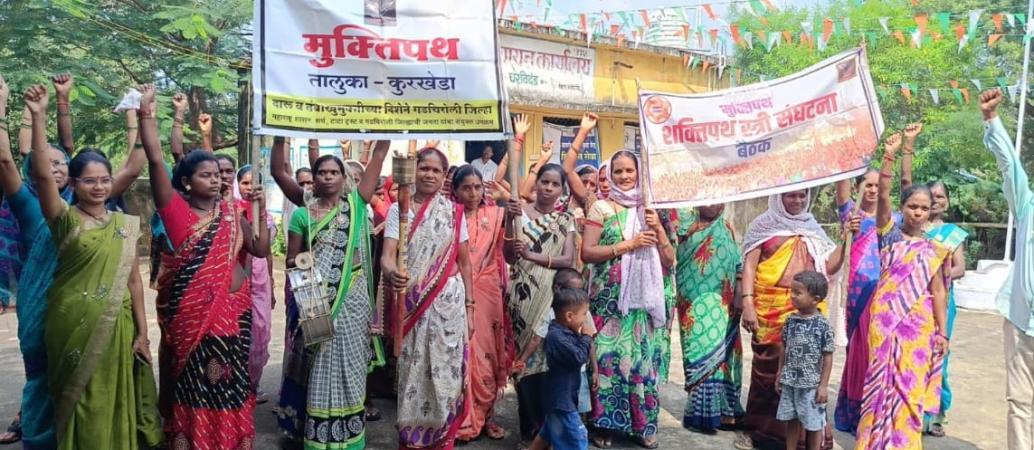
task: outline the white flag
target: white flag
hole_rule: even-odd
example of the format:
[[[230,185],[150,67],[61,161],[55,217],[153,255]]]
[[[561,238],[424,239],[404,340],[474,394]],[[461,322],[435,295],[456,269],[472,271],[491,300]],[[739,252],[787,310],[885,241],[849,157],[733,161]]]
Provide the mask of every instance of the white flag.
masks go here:
[[[878,19],[878,20],[885,32],[885,34],[890,34],[889,27],[888,28],[889,17],[882,17]]]
[[[843,27],[847,35],[851,35],[851,22],[849,17],[845,17],[843,20]]]
[[[977,92],[983,91],[981,83],[978,79],[971,79],[970,81],[973,83],[976,88]]]
[[[931,97],[935,105],[939,105],[939,93],[937,89],[933,88],[932,87],[929,91]]]
[[[774,46],[778,46],[781,36],[779,32],[772,31],[768,36],[767,48],[767,52],[771,52],[771,51]]]

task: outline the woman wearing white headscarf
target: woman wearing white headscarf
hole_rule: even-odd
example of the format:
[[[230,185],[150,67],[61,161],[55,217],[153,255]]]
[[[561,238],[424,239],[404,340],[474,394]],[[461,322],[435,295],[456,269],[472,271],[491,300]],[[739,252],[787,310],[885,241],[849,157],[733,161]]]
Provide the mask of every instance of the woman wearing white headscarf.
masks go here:
[[[582,252],[584,262],[593,265],[590,286],[591,311],[598,333],[595,338],[599,383],[593,415],[595,426],[606,433],[593,439],[600,448],[609,448],[614,434],[628,435],[645,448],[657,448],[657,420],[660,407],[658,387],[665,374],[670,339],[667,326],[674,301],[674,286],[662,267],[673,267],[675,253],[656,212],[645,208],[640,183],[638,159],[630,152],[622,149],[611,158],[608,175],[610,190],[608,198],[594,202],[587,216]]]
[[[775,419],[779,398],[775,386],[780,354],[782,350],[781,331],[786,320],[795,310],[790,297],[790,287],[793,277],[801,271],[812,270],[828,275],[838,272],[843,260],[843,245],[837,245],[830,239],[809,211],[810,195],[806,189],[769,196],[769,210],[756,218],[749,226],[744,241],[744,260],[742,283],[743,327],[753,334],[752,344],[753,356],[750,386],[744,421],[745,427],[753,432],[751,436],[743,435],[736,443],[737,448],[751,448],[754,440],[778,442],[781,446],[785,443],[786,423]],[[832,448],[831,428],[827,425],[823,448]],[[848,223],[847,228],[857,230],[859,220],[855,218]],[[820,304],[820,309],[825,310],[824,304]]]

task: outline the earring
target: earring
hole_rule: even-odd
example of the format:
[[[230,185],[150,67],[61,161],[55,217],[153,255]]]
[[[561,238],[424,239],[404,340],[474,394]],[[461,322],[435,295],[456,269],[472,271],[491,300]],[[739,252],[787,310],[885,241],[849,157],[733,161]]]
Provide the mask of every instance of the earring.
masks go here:
[[[191,189],[191,187],[192,186],[189,185],[185,186],[186,191],[188,191],[188,193]]]

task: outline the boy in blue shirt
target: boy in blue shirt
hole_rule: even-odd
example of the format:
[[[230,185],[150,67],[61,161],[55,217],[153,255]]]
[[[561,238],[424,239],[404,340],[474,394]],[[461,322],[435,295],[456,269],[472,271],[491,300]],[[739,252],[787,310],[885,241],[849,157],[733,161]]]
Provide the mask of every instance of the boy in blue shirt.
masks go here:
[[[587,430],[579,418],[578,396],[582,379],[581,370],[588,360],[591,338],[585,326],[585,320],[589,304],[586,292],[582,290],[563,288],[556,293],[553,303],[555,318],[550,324],[544,347],[549,369],[546,374],[544,398],[545,402],[546,419],[539,436],[556,450],[584,450],[588,448]]]

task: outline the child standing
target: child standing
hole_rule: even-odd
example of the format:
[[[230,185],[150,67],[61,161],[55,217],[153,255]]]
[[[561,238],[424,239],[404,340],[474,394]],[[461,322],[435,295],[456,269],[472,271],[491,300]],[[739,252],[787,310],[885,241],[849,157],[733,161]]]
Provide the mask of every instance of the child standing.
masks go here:
[[[582,290],[563,288],[556,293],[553,303],[555,318],[551,324],[545,342],[545,352],[549,369],[546,375],[545,390],[545,405],[546,419],[538,437],[550,444],[554,450],[586,450],[588,446],[587,431],[579,416],[578,396],[582,379],[582,367],[588,362],[591,339],[585,327],[585,320],[589,305],[587,293]]]
[[[804,271],[794,276],[791,286],[791,300],[798,312],[789,317],[782,330],[783,349],[780,355],[776,389],[780,396],[776,419],[788,422],[786,437],[786,449],[796,449],[802,426],[806,432],[807,450],[820,450],[822,433],[827,421],[826,410],[828,384],[832,367],[832,354],[834,350],[834,335],[832,329],[824,316],[818,312],[818,305],[826,297],[828,290],[826,278],[820,273],[813,271]]]

